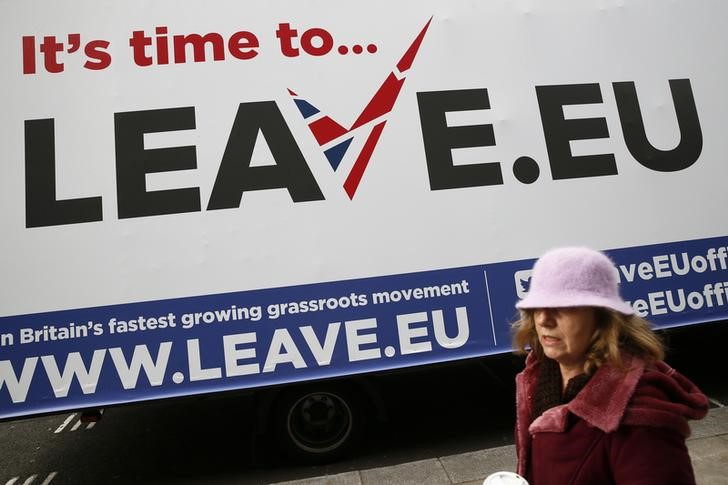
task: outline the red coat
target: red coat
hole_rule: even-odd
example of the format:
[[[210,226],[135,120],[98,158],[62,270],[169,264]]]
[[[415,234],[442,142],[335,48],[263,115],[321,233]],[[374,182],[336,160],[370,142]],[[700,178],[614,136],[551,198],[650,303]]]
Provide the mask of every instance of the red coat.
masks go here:
[[[600,367],[576,397],[568,403],[551,408],[534,420],[531,413],[539,369],[539,362],[531,353],[526,360],[526,368],[516,378],[517,398],[516,448],[518,456],[518,472],[528,480],[530,485],[604,484],[675,485],[694,484],[695,480],[685,441],[690,433],[687,419],[700,419],[707,414],[708,400],[693,383],[663,362],[647,368],[640,359],[625,356],[626,374],[606,365]]]

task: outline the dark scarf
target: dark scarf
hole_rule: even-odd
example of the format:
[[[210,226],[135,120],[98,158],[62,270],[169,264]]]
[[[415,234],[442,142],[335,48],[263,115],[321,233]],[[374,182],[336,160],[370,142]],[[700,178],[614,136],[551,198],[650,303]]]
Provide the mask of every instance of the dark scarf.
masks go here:
[[[544,357],[541,363],[533,404],[533,414],[534,418],[538,417],[544,412],[552,407],[570,402],[586,384],[591,376],[586,374],[581,374],[570,379],[562,394],[562,381],[561,374],[558,363],[550,358]]]

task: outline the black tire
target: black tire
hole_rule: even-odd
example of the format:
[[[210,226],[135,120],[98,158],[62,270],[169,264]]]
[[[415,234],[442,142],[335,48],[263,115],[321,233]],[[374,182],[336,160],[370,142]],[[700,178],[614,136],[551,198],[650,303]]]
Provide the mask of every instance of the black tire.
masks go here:
[[[299,387],[288,390],[281,395],[276,406],[276,411],[273,418],[279,447],[290,457],[308,463],[320,464],[330,462],[341,457],[351,450],[359,441],[365,425],[365,418],[360,394],[348,385],[342,384],[315,385]]]

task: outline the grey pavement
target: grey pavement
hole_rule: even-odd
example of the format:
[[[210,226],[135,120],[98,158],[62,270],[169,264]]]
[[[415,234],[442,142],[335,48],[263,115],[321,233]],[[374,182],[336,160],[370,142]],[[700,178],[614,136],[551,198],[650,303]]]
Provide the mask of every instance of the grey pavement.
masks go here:
[[[282,482],[278,485],[306,485],[310,484],[339,485],[393,485],[408,484],[431,485],[480,485],[486,476],[497,471],[514,470],[516,465],[515,446],[505,446],[440,457],[379,468],[365,469],[295,481]],[[687,443],[698,485],[728,485],[728,406],[711,409],[705,420],[691,422],[692,434]]]

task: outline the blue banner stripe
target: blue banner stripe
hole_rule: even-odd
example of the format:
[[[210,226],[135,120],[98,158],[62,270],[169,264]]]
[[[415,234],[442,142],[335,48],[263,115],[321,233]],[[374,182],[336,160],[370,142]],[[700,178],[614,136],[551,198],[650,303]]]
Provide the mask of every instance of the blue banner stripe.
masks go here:
[[[4,317],[0,319],[0,418],[261,386],[378,371],[469,358],[510,351],[510,323],[516,318],[515,301],[526,292],[532,259],[422,272],[277,288]],[[728,319],[728,237],[711,238],[606,251],[618,266],[622,295],[644,316],[661,328]]]

